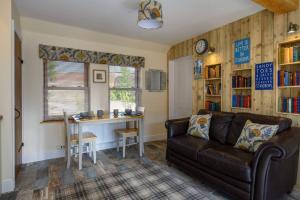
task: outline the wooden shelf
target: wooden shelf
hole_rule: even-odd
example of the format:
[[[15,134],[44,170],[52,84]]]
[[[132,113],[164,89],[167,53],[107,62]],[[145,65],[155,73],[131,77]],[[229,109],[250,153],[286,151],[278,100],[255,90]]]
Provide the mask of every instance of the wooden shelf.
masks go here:
[[[300,42],[300,39],[298,38],[292,40],[281,42],[280,41],[279,45],[285,45],[295,43]]]
[[[300,61],[296,61],[298,62],[285,63],[281,64],[278,65],[282,66],[295,65],[296,65],[300,64]]]
[[[221,80],[221,78],[209,78],[204,80],[208,81],[217,80]]]
[[[299,116],[300,114],[300,113],[295,113],[281,112],[275,112],[279,114],[290,115]]]
[[[234,90],[251,90],[253,88],[249,87],[246,87],[242,88],[231,88]]]
[[[251,106],[250,108],[240,107],[231,107],[232,109],[236,109],[247,110],[251,109]]]
[[[213,95],[205,94],[206,97],[221,97],[221,95]]]
[[[244,68],[242,69],[234,69],[232,70],[233,72],[242,71],[252,70],[252,68]]]
[[[300,88],[300,85],[296,85],[298,86],[280,86],[277,88],[281,89],[285,89],[296,88]]]

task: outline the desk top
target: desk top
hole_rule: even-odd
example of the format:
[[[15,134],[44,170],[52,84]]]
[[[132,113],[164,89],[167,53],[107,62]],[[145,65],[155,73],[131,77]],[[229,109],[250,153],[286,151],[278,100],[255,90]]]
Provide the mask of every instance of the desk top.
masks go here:
[[[97,122],[101,122],[105,123],[122,121],[131,120],[135,120],[142,119],[145,117],[143,116],[121,116],[115,117],[112,115],[104,115],[102,118],[96,117],[81,119],[77,119],[73,118],[75,123],[82,123]]]

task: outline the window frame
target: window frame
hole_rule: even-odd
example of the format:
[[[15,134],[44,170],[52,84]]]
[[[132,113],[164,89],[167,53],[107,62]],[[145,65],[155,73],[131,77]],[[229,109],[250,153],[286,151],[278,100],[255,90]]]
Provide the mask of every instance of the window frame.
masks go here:
[[[118,65],[109,65],[108,68],[108,96],[109,108],[108,106],[109,113],[113,113],[113,109],[112,111],[110,107],[111,105],[110,95],[112,90],[116,90],[131,91],[135,91],[135,100],[136,106],[135,111],[140,105],[141,99],[141,95],[142,91],[140,87],[140,69],[139,67],[127,66],[118,66],[121,67],[130,67],[135,69],[135,75],[136,87],[132,88],[122,88],[110,87],[110,67],[116,66]]]
[[[62,120],[63,118],[63,112],[61,115],[57,115],[49,116],[48,107],[48,91],[51,90],[75,90],[84,91],[84,95],[85,103],[84,101],[85,106],[85,110],[87,113],[90,109],[90,93],[89,74],[89,63],[83,63],[84,65],[84,87],[58,87],[54,86],[48,87],[48,63],[52,61],[67,62],[71,62],[69,61],[57,60],[53,60],[43,59],[43,75],[44,73],[43,80],[43,106],[44,110],[43,115],[44,121],[49,121]],[[71,63],[75,63],[77,62],[73,62]]]

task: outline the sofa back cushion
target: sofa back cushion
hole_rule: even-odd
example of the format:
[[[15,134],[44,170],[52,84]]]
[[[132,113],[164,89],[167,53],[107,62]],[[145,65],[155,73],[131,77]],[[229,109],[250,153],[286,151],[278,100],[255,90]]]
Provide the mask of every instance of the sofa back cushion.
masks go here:
[[[210,140],[215,140],[225,145],[228,134],[231,123],[235,115],[234,113],[226,112],[212,112],[212,116],[210,126],[209,132],[209,136]],[[203,110],[201,110],[197,113],[200,114],[206,114],[210,112]]]
[[[254,123],[264,124],[275,125],[279,125],[279,127],[277,131],[277,133],[279,133],[291,127],[292,121],[291,119],[280,117],[271,116],[263,115],[248,113],[236,113],[231,125],[228,135],[227,139],[227,143],[231,145],[235,145],[238,139],[247,120],[251,120]]]

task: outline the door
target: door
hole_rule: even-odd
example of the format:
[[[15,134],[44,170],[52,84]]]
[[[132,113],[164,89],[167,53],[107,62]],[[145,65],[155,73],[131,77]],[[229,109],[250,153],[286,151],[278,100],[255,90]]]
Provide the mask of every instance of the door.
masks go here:
[[[192,92],[193,70],[193,61],[191,55],[186,57],[180,58],[170,62],[169,65],[169,118],[172,119],[187,117],[191,116],[192,112]]]
[[[22,162],[22,148],[23,144],[22,139],[22,62],[23,64],[22,58],[21,45],[21,41],[17,34],[15,32],[15,177],[17,177],[17,175],[20,169]]]

